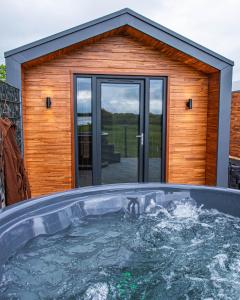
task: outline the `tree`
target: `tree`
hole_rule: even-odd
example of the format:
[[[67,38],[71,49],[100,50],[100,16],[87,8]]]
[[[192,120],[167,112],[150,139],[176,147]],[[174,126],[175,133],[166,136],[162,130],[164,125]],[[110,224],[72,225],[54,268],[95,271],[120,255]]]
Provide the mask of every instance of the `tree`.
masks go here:
[[[6,79],[6,66],[3,64],[1,64],[0,67],[0,80],[1,80],[5,81]]]

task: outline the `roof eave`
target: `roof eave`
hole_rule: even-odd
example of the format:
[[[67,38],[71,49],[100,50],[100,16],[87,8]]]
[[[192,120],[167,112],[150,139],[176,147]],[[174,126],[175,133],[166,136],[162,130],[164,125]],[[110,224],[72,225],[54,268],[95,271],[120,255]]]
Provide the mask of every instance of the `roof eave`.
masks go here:
[[[53,52],[71,45],[69,43],[64,44],[63,39],[67,40],[67,36],[77,35],[79,31],[83,36],[85,31],[93,29],[92,36],[99,34],[95,32],[96,26],[101,26],[107,31],[107,26],[103,26],[103,24],[112,22],[113,24],[115,19],[119,21],[110,26],[120,27],[126,25],[131,26],[153,37],[166,43],[187,54],[196,58],[201,61],[199,58],[199,53],[202,53],[202,57],[212,57],[213,64],[211,65],[218,69],[222,69],[228,66],[233,66],[234,62],[192,41],[145,17],[127,8],[121,10],[83,24],[61,32],[9,51],[4,53],[5,58],[12,57],[21,63],[28,61],[33,59],[28,55],[24,55],[24,52],[29,54],[30,50],[36,50],[37,47],[45,46],[46,50],[45,53],[49,48],[49,53]],[[169,39],[169,43],[156,37],[164,34],[165,38]],[[54,47],[47,47],[47,45],[55,42],[56,46]],[[190,53],[184,52],[184,48],[191,49]],[[34,58],[48,54],[39,52],[39,55]],[[181,49],[176,48],[178,43],[182,45]],[[62,38],[62,43],[58,43],[56,42]],[[109,31],[115,28],[113,28],[109,26]],[[72,45],[78,41],[73,41]],[[212,64],[201,60],[210,65]]]

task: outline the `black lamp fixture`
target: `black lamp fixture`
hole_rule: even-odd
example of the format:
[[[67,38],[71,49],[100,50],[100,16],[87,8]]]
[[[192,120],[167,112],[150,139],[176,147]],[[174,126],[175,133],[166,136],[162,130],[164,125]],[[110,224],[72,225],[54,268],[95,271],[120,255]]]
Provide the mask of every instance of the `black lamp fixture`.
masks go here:
[[[46,97],[46,107],[47,109],[51,108],[51,106],[52,102],[50,97]]]
[[[192,99],[188,99],[187,103],[186,104],[186,105],[188,109],[192,109]]]

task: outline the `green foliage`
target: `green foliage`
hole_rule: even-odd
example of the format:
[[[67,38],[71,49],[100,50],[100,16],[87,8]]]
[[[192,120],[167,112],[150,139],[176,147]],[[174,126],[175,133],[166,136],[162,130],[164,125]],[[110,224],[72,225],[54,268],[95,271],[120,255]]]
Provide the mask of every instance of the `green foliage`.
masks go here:
[[[133,125],[138,124],[139,115],[138,114],[128,113],[112,113],[102,109],[101,112],[102,116],[102,120],[104,120],[104,124],[107,125],[115,124],[124,125]],[[162,116],[160,115],[149,113],[150,124],[155,124],[157,125],[161,124],[161,120]]]
[[[6,79],[6,66],[3,64],[1,64],[0,67],[0,80],[1,80],[5,81]]]

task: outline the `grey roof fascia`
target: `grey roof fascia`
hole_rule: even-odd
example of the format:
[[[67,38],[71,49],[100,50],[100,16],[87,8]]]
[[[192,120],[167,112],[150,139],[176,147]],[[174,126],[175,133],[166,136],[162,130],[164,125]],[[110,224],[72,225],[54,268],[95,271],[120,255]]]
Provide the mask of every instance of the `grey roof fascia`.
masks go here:
[[[86,23],[51,36],[21,47],[5,52],[5,57],[14,56],[15,60],[22,63],[58,50],[100,34],[125,25],[128,25],[149,35],[156,39],[161,41],[187,54],[220,70],[223,69],[229,65],[234,65],[233,61],[230,60],[184,37],[164,27],[129,9],[124,9],[111,14]]]
[[[200,49],[200,50],[204,51],[209,54],[216,57],[217,58],[224,61],[228,64],[233,66],[234,65],[234,61],[231,60],[207,48],[195,42],[190,39],[183,36],[177,33],[150,19],[130,9],[128,9],[128,13],[145,22],[148,23],[162,31],[166,32],[167,34],[171,35],[176,38],[183,41],[184,42],[189,44],[190,45]]]
[[[128,25],[135,28],[152,37],[167,44],[172,47],[177,49],[182,52],[195,58],[198,60],[203,62],[215,68],[220,70],[225,68],[230,65],[234,65],[233,61],[227,61],[217,56],[217,54],[214,55],[209,53],[205,50],[190,44],[182,39],[179,39],[172,35],[151,25],[151,24],[144,23],[140,20],[135,18],[136,19],[129,19]]]
[[[113,18],[120,16],[120,15],[125,14],[128,9],[123,9],[118,11],[104,16],[85,23],[71,28],[60,32],[49,36],[27,44],[8,51],[7,50],[4,54],[6,58],[7,57],[23,51],[40,45],[51,41],[55,39],[58,39],[65,36],[73,33],[87,28]]]
[[[12,55],[19,63],[23,63],[37,58],[39,57],[64,48],[80,42],[109,31],[126,25],[125,21],[126,15],[121,15],[98,24],[93,25],[82,30],[73,32],[60,38],[50,40],[50,41],[32,47],[16,53]]]

